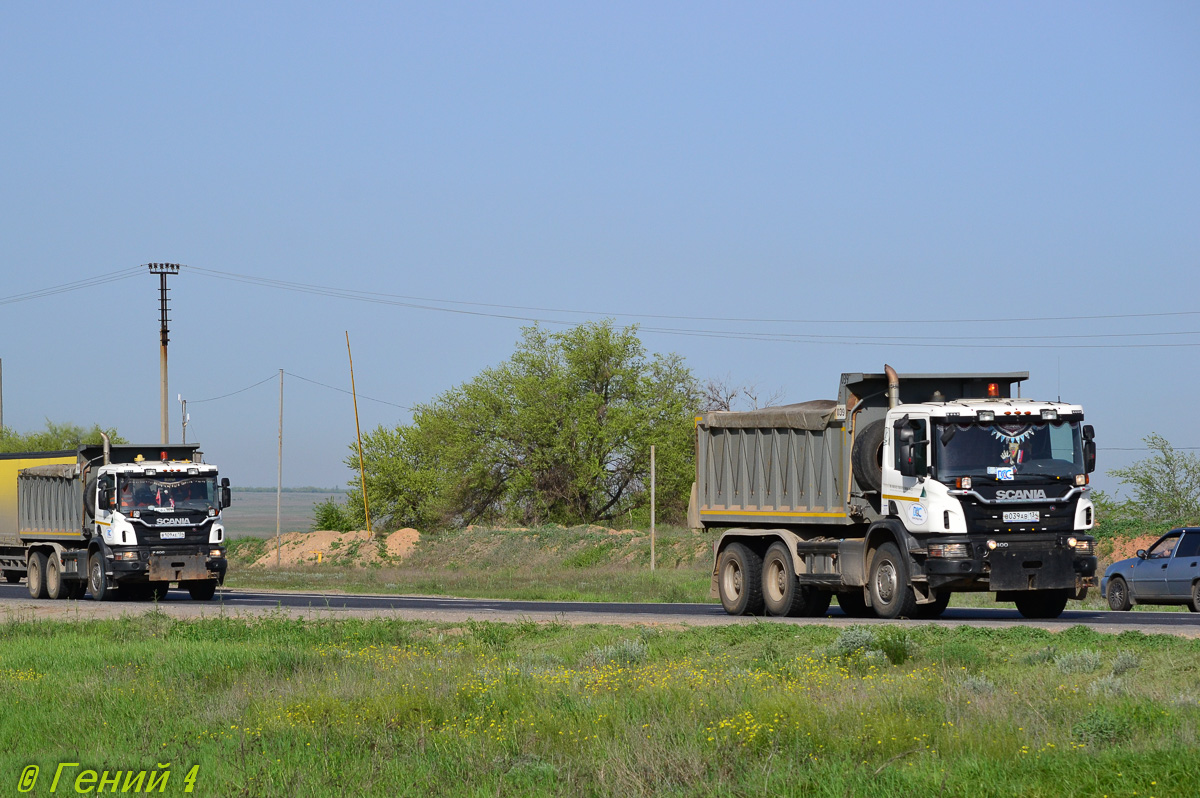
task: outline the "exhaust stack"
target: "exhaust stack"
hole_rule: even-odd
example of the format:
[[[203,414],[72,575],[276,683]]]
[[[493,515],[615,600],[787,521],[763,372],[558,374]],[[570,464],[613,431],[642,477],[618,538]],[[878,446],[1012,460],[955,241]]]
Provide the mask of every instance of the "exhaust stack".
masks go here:
[[[888,382],[887,392],[889,409],[894,408],[899,404],[899,378],[897,372],[889,365],[885,364],[885,372]]]
[[[103,461],[104,465],[110,465],[110,440],[108,435],[104,432],[100,432],[103,442]]]

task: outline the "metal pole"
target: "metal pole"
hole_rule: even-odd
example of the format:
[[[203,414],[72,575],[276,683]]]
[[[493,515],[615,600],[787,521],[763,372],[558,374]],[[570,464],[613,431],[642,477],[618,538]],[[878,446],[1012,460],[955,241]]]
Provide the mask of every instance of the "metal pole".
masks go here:
[[[365,481],[365,468],[361,440],[361,435],[357,405],[356,391],[354,379],[352,357],[348,332],[346,330],[346,339],[349,358],[356,426],[356,432],[360,465],[360,485],[363,493],[364,513],[367,531],[371,531],[369,512],[369,506]]]
[[[279,431],[278,452],[277,485],[276,530],[276,544],[277,568],[281,563],[281,503],[282,469],[283,427],[283,381],[284,371],[279,369]]]
[[[186,444],[186,430],[188,422],[188,417],[186,409],[186,401],[180,394],[178,398],[181,403],[181,419],[182,439],[182,443]]]
[[[651,549],[651,570],[654,571],[656,564],[656,523],[655,514],[656,494],[655,490],[656,486],[656,475],[655,446],[651,444],[650,451],[651,456],[650,469],[650,527]]]
[[[151,273],[159,275],[160,279],[160,419],[161,443],[165,445],[169,444],[168,401],[168,365],[167,350],[169,339],[168,297],[167,274],[179,274],[180,264],[162,263],[151,263],[147,265]]]

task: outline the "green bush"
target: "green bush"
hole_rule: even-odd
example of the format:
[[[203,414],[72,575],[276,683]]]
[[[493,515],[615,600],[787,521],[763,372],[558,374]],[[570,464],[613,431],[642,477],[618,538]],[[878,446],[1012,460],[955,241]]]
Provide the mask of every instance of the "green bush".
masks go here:
[[[1140,662],[1140,658],[1134,653],[1127,650],[1123,650],[1114,658],[1111,669],[1112,676],[1120,676],[1129,671],[1138,669]]]
[[[1077,652],[1072,652],[1060,655],[1055,659],[1055,663],[1061,674],[1091,673],[1098,669],[1101,663],[1100,655],[1095,651],[1090,649],[1084,649]]]
[[[314,503],[314,513],[311,527],[312,531],[323,530],[346,532],[354,530],[353,518],[347,506],[331,497],[323,502]]]

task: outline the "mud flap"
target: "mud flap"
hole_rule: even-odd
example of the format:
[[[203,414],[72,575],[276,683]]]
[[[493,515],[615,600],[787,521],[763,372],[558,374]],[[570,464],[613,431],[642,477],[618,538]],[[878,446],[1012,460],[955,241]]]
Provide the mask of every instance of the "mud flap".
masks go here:
[[[206,565],[206,556],[202,554],[176,555],[166,554],[152,554],[149,559],[148,577],[150,581],[164,581],[207,580],[213,577]]]

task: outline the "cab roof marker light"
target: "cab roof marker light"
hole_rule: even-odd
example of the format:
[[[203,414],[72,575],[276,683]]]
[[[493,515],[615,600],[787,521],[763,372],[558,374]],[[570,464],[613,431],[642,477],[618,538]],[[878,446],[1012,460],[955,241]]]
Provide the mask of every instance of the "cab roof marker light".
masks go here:
[[[980,410],[977,415],[978,420],[982,422],[990,422],[995,420],[995,412],[990,410]]]
[[[1041,419],[1044,421],[1054,421],[1058,419],[1058,413],[1057,409],[1045,408],[1041,410]]]

